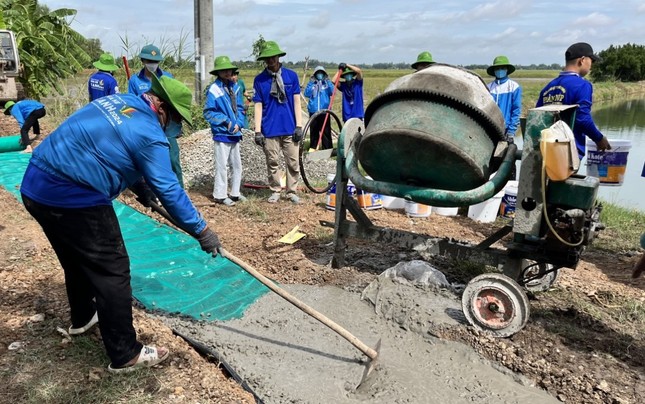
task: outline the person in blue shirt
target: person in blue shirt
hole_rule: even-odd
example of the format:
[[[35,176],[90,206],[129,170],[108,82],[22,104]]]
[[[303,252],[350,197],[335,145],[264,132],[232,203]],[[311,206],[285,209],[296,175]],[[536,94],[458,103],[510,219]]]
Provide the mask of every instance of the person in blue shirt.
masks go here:
[[[364,118],[363,85],[363,79],[362,70],[356,66],[343,63],[339,63],[338,70],[332,80],[336,84],[339,73],[344,80],[338,85],[343,95],[342,104],[342,116],[344,122],[352,118],[357,118],[362,120]]]
[[[214,142],[214,180],[213,197],[216,202],[232,207],[238,201],[245,201],[246,199],[240,192],[242,176],[242,165],[240,153],[240,142],[242,138],[241,130],[244,126],[244,107],[239,91],[239,86],[232,80],[233,74],[237,67],[232,64],[228,56],[218,56],[214,62],[214,68],[209,73],[218,77],[206,90],[206,97],[203,115],[210,126]],[[231,171],[231,189],[229,198],[227,173],[229,166]]]
[[[114,71],[118,70],[113,56],[107,53],[105,53],[100,56],[98,61],[94,62],[93,66],[99,70],[91,76],[88,82],[88,86],[89,100],[90,102],[96,99],[107,95],[118,94],[119,90],[117,81],[113,75]]]
[[[39,119],[43,118],[46,114],[46,110],[44,105],[37,101],[28,99],[27,99],[16,102],[8,101],[5,105],[4,115],[12,115],[16,120],[20,128],[20,144],[26,147],[25,148],[24,152],[32,152],[31,141],[29,138],[29,132],[33,127],[33,132],[36,138],[40,135],[40,128]]]
[[[145,346],[138,341],[132,318],[132,291],[130,283],[130,262],[112,201],[127,188],[132,187],[141,203],[150,207],[157,197],[181,229],[195,237],[204,251],[214,256],[220,252],[221,245],[217,236],[191,202],[171,168],[167,139],[162,129],[172,121],[183,119],[191,123],[192,93],[183,83],[165,76],[158,79],[154,76],[150,91],[140,96],[129,94],[116,94],[99,98],[73,113],[35,149],[24,175],[20,190],[25,207],[41,226],[56,253],[64,272],[71,317],[70,336],[83,334],[98,323],[104,345],[111,362],[107,370],[117,373],[155,365],[169,356],[168,349]],[[144,180],[148,187],[142,186]]]
[[[329,109],[331,97],[334,91],[334,85],[323,66],[317,66],[306,87],[304,92],[304,96],[309,98],[307,107],[310,117],[320,110]],[[309,131],[310,133],[310,148],[318,149],[318,143],[321,142],[321,149],[329,149],[333,148],[331,133],[331,120],[328,116],[325,123],[326,114],[322,114],[310,123]],[[319,139],[322,131],[322,141]],[[323,129],[323,123],[325,124]]]
[[[300,200],[296,193],[300,173],[299,166],[299,143],[302,138],[300,88],[298,75],[292,70],[286,68],[280,63],[279,58],[286,55],[274,41],[266,41],[257,60],[264,61],[266,68],[254,78],[254,108],[255,142],[264,149],[267,164],[269,185],[272,195],[268,198],[268,202],[275,203],[279,201],[281,194],[281,185],[280,154],[282,153],[287,167],[286,178],[286,198],[296,205]]]
[[[250,102],[253,98],[248,94],[244,80],[239,76],[239,69],[236,69],[233,73],[232,77],[232,81],[238,86],[238,96],[243,104],[243,110],[242,112],[244,116],[244,128],[249,128],[248,114],[248,110]]]
[[[165,76],[175,78],[172,74],[159,68],[159,65],[164,59],[160,51],[156,46],[150,44],[144,46],[141,50],[139,56],[144,66],[139,73],[135,74],[129,79],[128,92],[136,95],[140,95],[150,90],[151,86],[151,78],[154,74],[157,77]],[[182,188],[184,187],[183,176],[180,160],[180,150],[177,138],[182,135],[182,127],[181,122],[172,122],[164,129],[170,146],[170,152],[172,167],[177,177]]]
[[[520,117],[522,109],[522,90],[519,84],[508,77],[516,70],[515,66],[511,64],[506,56],[502,55],[495,57],[492,65],[487,68],[487,73],[496,78],[487,85],[491,95],[500,109],[505,121],[505,135],[508,142],[513,143],[515,135],[520,123]],[[513,165],[509,179],[516,180],[516,167]]]
[[[578,104],[575,116],[573,131],[580,160],[584,157],[586,150],[586,136],[595,142],[599,151],[612,149],[606,136],[602,134],[595,124],[591,115],[592,99],[593,88],[591,83],[583,78],[590,72],[593,63],[600,60],[599,56],[595,55],[591,46],[587,43],[580,42],[572,45],[565,51],[565,67],[558,77],[554,79],[543,88],[539,95],[536,107],[553,104],[571,105]]]

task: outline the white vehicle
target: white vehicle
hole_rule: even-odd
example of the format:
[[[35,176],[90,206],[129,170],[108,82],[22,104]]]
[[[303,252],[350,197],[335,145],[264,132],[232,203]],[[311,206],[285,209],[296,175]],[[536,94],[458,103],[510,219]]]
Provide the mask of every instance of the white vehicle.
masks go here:
[[[24,93],[22,85],[18,79],[21,73],[20,60],[18,54],[18,50],[13,32],[6,30],[0,30],[0,102],[3,103],[10,100],[19,100],[24,98]]]

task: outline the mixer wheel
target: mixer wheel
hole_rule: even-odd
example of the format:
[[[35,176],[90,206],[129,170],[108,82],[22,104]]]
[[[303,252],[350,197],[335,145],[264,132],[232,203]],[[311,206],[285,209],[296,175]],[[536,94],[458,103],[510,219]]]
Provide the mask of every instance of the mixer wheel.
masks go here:
[[[502,274],[489,273],[477,276],[468,283],[462,296],[462,308],[467,321],[478,330],[491,332],[495,337],[508,337],[520,331],[527,323],[530,312],[530,307],[528,299],[522,288],[512,279]]]
[[[559,279],[559,269],[554,269],[552,264],[540,263],[530,260],[522,259],[522,268],[523,268],[520,282],[526,290],[534,293],[539,292],[544,292],[550,289],[553,284]]]

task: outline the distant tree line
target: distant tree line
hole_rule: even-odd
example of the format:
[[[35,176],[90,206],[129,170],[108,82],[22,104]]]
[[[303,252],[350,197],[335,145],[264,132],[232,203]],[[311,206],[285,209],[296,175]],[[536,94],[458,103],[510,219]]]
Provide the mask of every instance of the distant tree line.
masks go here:
[[[591,71],[592,78],[597,81],[605,81],[614,80],[626,82],[632,82],[645,80],[645,45],[628,44],[620,46],[615,46],[611,45],[608,49],[599,52],[599,56],[603,59],[602,62],[595,63]]]

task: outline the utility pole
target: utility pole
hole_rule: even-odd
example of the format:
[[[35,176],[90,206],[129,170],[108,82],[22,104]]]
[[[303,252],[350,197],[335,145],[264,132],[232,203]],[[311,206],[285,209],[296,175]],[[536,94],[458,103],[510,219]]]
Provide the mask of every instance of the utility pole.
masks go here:
[[[194,12],[195,18],[194,22],[195,54],[195,99],[199,106],[203,100],[203,92],[208,83],[208,73],[214,62],[213,29],[213,4],[212,0],[194,0]]]

